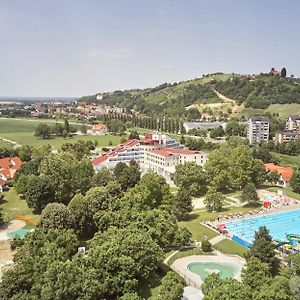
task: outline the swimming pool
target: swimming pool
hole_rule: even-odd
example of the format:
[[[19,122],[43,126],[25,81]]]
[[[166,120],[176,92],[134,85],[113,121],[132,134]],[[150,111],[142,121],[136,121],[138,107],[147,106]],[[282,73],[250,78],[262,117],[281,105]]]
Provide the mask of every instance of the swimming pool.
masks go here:
[[[250,243],[253,242],[255,231],[257,231],[260,226],[266,226],[269,230],[273,240],[279,240],[283,241],[286,240],[286,234],[300,234],[300,209],[296,209],[298,210],[293,210],[261,216],[256,217],[244,220],[235,221],[227,223],[226,224],[227,229],[233,234],[246,241]]]
[[[202,281],[212,273],[219,273],[221,278],[223,279],[228,278],[234,278],[237,273],[239,272],[238,267],[233,264],[227,263],[207,262],[192,262],[194,263],[190,263],[187,267],[190,271],[200,276]]]
[[[31,231],[32,230],[26,229],[20,228],[22,229],[18,229],[18,230],[7,233],[7,235],[11,238],[17,237],[17,236],[21,238],[24,238],[27,233]]]

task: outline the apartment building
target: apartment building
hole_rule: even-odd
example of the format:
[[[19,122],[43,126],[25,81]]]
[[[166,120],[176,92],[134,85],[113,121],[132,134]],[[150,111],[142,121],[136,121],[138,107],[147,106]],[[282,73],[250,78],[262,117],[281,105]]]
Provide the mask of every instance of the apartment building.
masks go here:
[[[285,130],[282,131],[278,133],[277,138],[278,143],[282,143],[299,140],[300,138],[300,115],[291,115],[287,117],[286,122]]]
[[[287,117],[286,122],[286,130],[291,131],[292,131],[296,132],[300,134],[300,115],[291,115]]]
[[[248,136],[249,144],[252,145],[258,145],[263,142],[267,142],[269,139],[269,119],[266,117],[251,117],[248,122]]]

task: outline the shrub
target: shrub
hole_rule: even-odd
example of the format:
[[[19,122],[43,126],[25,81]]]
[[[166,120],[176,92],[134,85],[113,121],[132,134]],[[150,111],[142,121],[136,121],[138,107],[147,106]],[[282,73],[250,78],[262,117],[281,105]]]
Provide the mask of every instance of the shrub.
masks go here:
[[[203,240],[205,241],[202,241],[201,246],[202,251],[205,252],[210,252],[212,251],[212,247],[211,243],[207,240]]]

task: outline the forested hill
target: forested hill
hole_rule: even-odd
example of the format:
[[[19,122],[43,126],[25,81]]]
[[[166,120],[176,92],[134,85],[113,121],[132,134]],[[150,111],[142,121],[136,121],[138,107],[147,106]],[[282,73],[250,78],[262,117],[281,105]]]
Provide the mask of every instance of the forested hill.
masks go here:
[[[191,80],[171,84],[165,83],[154,88],[149,88],[142,90],[137,89],[133,90],[117,91],[109,93],[103,93],[101,100],[96,101],[96,95],[82,97],[77,101],[96,102],[100,102],[106,104],[125,108],[129,110],[133,109],[138,112],[149,114],[164,115],[174,117],[182,116],[187,114],[187,107],[193,105],[199,108],[197,105],[218,103],[222,102],[213,90],[215,90],[227,97],[234,100],[239,104],[244,103],[246,107],[259,108],[266,108],[271,104],[300,103],[300,80],[295,78],[275,77],[267,74],[254,76],[250,76],[231,74],[216,73]]]

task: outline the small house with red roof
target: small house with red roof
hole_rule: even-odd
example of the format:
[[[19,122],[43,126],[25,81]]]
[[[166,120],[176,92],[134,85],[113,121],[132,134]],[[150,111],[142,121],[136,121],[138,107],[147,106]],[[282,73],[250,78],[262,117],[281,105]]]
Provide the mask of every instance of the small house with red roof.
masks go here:
[[[8,157],[0,159],[0,192],[3,192],[4,187],[7,181],[13,178],[17,170],[19,170],[22,164],[22,162],[20,158],[18,157]]]
[[[283,187],[286,187],[290,185],[290,182],[294,172],[293,168],[289,166],[282,166],[276,165],[273,163],[265,163],[264,166],[267,173],[271,172],[275,172],[279,174],[280,178],[277,184]]]
[[[88,130],[88,133],[94,135],[103,135],[107,134],[108,130],[107,126],[105,124],[97,123],[98,124],[94,124],[90,130]]]

